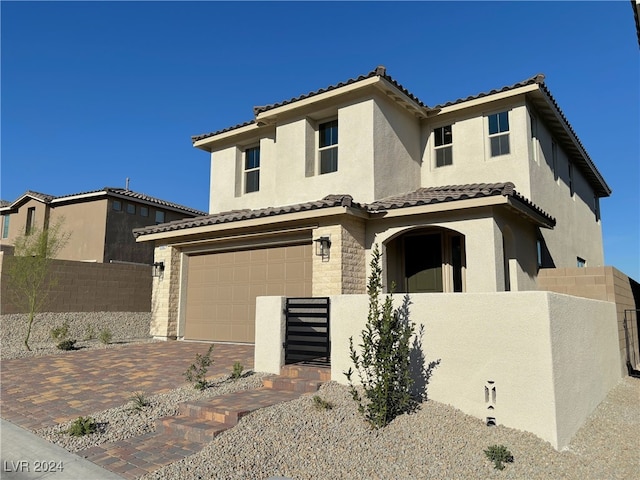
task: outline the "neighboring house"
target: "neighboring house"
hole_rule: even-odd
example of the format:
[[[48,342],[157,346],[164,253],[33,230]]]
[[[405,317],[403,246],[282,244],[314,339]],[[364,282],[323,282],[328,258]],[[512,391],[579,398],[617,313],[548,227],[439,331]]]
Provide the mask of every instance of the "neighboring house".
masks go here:
[[[537,290],[536,279],[540,267],[603,266],[603,250],[598,200],[612,193],[546,86],[542,75],[496,90],[429,107],[378,67],[368,74],[282,102],[254,108],[254,120],[219,131],[193,137],[194,146],[211,154],[210,216],[150,226],[135,230],[138,242],[156,242],[155,261],[165,263],[164,277],[155,279],[152,336],[201,340],[255,342],[255,305],[257,296],[322,296],[366,293],[368,265],[373,244],[381,245],[385,283],[400,292],[489,292]]]
[[[133,229],[205,215],[207,213],[125,189],[106,187],[100,190],[55,197],[51,195],[28,191],[11,203],[5,202],[0,206],[1,224],[1,242],[4,248],[10,247],[18,236],[23,235],[34,228],[41,228],[53,225],[62,220],[64,231],[70,233],[69,241],[56,257],[60,259],[97,262],[128,262],[149,264],[153,263],[153,246],[136,243],[132,233]]]

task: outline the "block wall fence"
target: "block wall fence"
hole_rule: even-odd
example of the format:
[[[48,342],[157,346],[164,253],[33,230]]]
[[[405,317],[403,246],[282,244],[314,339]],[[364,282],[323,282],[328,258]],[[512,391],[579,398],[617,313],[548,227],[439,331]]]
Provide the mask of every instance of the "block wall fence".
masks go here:
[[[147,265],[107,263],[92,263],[63,260],[52,260],[51,274],[57,278],[57,283],[51,290],[49,300],[42,311],[49,312],[151,312],[152,278],[152,267]],[[7,266],[16,258],[10,255],[0,254],[0,314],[26,313],[24,310],[14,304],[7,276]]]
[[[607,301],[615,303],[618,326],[618,341],[620,354],[622,374],[626,376],[627,348],[627,341],[629,344],[629,359],[632,367],[636,369],[640,368],[640,342],[637,318],[637,312],[630,313],[627,323],[627,330],[626,337],[624,327],[625,311],[640,309],[640,285],[622,272],[611,266],[603,267],[567,268],[540,269],[537,280],[539,290],[550,291],[580,297]]]

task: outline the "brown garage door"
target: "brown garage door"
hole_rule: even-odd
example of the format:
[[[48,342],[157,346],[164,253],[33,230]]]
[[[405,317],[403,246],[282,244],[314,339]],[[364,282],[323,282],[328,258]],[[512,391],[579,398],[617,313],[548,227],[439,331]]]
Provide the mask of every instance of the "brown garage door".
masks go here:
[[[312,271],[312,245],[296,245],[291,246],[195,255],[189,258],[188,269],[184,339],[241,342],[255,343],[255,300],[257,296],[273,295],[311,297]]]

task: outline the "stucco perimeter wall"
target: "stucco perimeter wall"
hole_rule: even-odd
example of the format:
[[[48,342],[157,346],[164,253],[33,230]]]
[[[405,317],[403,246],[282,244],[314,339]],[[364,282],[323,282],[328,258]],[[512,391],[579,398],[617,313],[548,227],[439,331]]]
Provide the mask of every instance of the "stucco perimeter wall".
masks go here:
[[[52,260],[51,272],[57,279],[57,284],[50,289],[49,301],[43,308],[42,312],[151,312],[151,268],[146,265],[92,263],[63,260]],[[14,256],[0,255],[1,296],[0,309],[1,314],[25,313],[24,307],[21,308],[13,303],[7,273],[8,263],[15,260]]]
[[[557,449],[565,447],[588,415],[620,379],[615,312],[615,304],[546,292],[504,292],[465,294],[412,294],[411,318],[414,323],[426,325],[423,347],[427,362],[440,359],[440,365],[435,369],[428,388],[428,398],[453,406],[470,415],[483,419],[493,416],[498,424],[531,432],[549,442]],[[332,380],[346,384],[344,373],[351,365],[348,348],[350,336],[357,345],[367,317],[368,299],[366,295],[331,296],[331,356]],[[266,337],[267,332],[282,332],[282,302],[279,296],[258,298],[256,317],[256,370],[278,373],[282,358],[282,333],[279,338]],[[496,388],[496,398],[493,404],[485,402],[485,387],[489,385]],[[403,297],[396,295],[395,299],[399,304]]]
[[[615,302],[618,327],[618,341],[620,356],[620,367],[622,374],[626,376],[627,349],[624,326],[625,310],[631,310],[640,309],[640,305],[636,304],[628,276],[611,266],[605,267],[567,268],[540,269],[537,280],[539,290],[552,291],[585,298]],[[633,321],[627,322],[629,347],[629,357],[632,367],[640,368],[640,352],[638,326],[634,316]]]

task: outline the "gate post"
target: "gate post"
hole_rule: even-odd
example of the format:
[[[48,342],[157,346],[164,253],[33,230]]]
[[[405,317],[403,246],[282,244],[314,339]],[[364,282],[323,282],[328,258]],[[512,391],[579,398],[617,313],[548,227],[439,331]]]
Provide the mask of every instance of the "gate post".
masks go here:
[[[254,360],[254,370],[257,372],[264,372],[276,374],[280,374],[280,370],[284,363],[284,350],[282,345],[285,340],[285,297],[256,297],[255,335]]]

